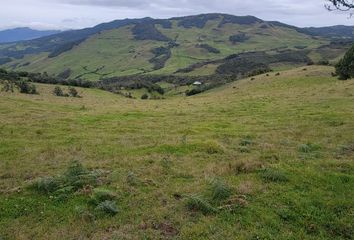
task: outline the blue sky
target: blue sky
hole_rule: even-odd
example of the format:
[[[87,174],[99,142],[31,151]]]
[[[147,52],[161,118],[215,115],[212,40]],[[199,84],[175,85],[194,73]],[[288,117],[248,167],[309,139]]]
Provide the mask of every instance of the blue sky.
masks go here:
[[[93,26],[100,23],[117,19],[146,17],[163,18],[196,14],[203,13],[212,13],[216,12],[233,14],[234,15],[252,15],[265,20],[274,20],[301,27],[310,26],[349,25],[354,25],[354,17],[350,18],[348,13],[333,12],[329,12],[324,8],[325,0],[265,0],[261,1],[241,0],[12,0],[1,3],[0,14],[0,29],[28,26],[37,29],[74,29]]]

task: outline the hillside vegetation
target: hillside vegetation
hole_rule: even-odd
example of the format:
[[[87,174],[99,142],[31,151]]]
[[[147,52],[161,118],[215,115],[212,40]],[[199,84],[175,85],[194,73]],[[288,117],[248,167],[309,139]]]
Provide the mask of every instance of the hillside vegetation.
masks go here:
[[[65,75],[69,78],[90,80],[138,74],[151,75],[169,75],[173,74],[186,75],[208,75],[219,73],[216,69],[222,64],[224,59],[232,55],[253,52],[260,54],[276,55],[288,52],[301,56],[301,60],[274,62],[267,62],[268,67],[273,69],[294,67],[302,65],[307,62],[317,62],[322,60],[335,61],[348,49],[353,38],[353,31],[351,27],[340,26],[328,28],[315,28],[303,29],[276,22],[269,22],[250,16],[241,17],[222,14],[206,14],[202,15],[159,20],[148,18],[119,20],[108,23],[101,24],[92,28],[66,32],[38,39],[0,46],[0,65],[10,70],[36,72],[45,72],[56,75]]]
[[[54,85],[36,84],[37,96],[17,93],[0,93],[0,238],[5,239],[326,239],[353,239],[354,142],[354,85],[352,81],[339,81],[330,74],[335,70],[327,66],[308,66],[282,72],[266,74],[234,82],[193,97],[169,97],[161,101],[128,99],[102,90],[77,88],[81,98],[66,98],[53,96]],[[87,44],[95,44],[96,36],[78,47],[77,52]],[[229,51],[219,46],[213,46],[223,52]],[[69,52],[58,56],[64,59]],[[127,31],[127,28],[114,31]]]

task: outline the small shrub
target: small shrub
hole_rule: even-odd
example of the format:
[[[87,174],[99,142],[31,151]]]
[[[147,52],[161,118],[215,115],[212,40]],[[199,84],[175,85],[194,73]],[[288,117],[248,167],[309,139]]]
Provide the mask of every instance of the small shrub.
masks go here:
[[[276,73],[275,76],[280,76],[280,73]]]
[[[58,86],[56,86],[53,91],[53,95],[63,97],[64,95],[64,93],[62,89]]]
[[[128,184],[132,186],[137,185],[137,181],[138,183],[136,175],[134,174],[135,173],[130,171],[127,176],[126,180]]]
[[[56,191],[60,186],[60,181],[57,179],[53,177],[44,177],[36,180],[31,186],[32,189],[36,191],[41,193],[48,194]]]
[[[146,93],[142,95],[141,98],[143,100],[147,100],[149,98],[148,93],[147,95]]]
[[[191,196],[187,199],[186,204],[187,208],[191,211],[199,211],[205,214],[215,213],[217,210],[206,200],[199,196],[194,195],[192,196]]]
[[[249,153],[252,151],[246,146],[239,146],[238,150],[240,151],[238,152],[245,153]]]
[[[287,175],[280,171],[275,169],[271,169],[267,168],[269,169],[263,169],[265,170],[261,171],[261,176],[263,179],[264,180],[268,182],[285,182],[289,181]]]
[[[31,84],[25,81],[18,81],[20,82],[16,82],[16,86],[19,88],[20,92],[20,93],[29,94],[38,94],[37,89],[36,91],[36,86],[33,84]]]
[[[69,94],[71,97],[80,97],[77,90],[73,87],[70,87],[68,88]]]
[[[223,182],[219,180],[215,180],[212,185],[212,189],[211,187],[212,193],[212,199],[214,200],[221,201],[226,199],[230,197],[231,195],[231,188]]]
[[[92,194],[91,201],[92,203],[97,205],[105,201],[112,201],[116,199],[116,194],[113,192],[107,189],[100,188],[98,189],[94,189],[93,196]]]
[[[240,146],[245,146],[252,145],[253,142],[252,139],[248,138],[243,138],[245,139],[241,139],[240,144]]]
[[[113,216],[117,214],[118,212],[118,210],[115,202],[113,201],[106,200],[106,201],[100,203],[95,209],[96,211]]]
[[[236,174],[240,174],[243,173],[247,174],[248,173],[252,173],[257,171],[263,168],[264,167],[262,163],[260,162],[249,160],[251,161],[241,161],[236,163],[234,167]]]
[[[321,146],[316,144],[308,143],[306,144],[301,144],[298,149],[300,153],[301,152],[304,153],[308,153],[320,150],[321,148]]]
[[[210,154],[214,154],[221,153],[224,151],[223,147],[218,143],[214,141],[209,141],[205,143],[204,144],[204,148],[206,153]]]

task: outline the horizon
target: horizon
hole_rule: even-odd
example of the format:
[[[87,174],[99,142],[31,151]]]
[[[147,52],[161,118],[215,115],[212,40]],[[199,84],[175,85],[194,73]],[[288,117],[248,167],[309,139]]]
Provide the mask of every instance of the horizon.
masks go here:
[[[56,30],[65,31],[73,31],[82,29],[87,28],[91,28],[101,24],[109,23],[115,21],[119,21],[129,19],[140,19],[149,18],[154,19],[169,20],[175,18],[179,18],[195,16],[202,15],[216,14],[225,15],[231,15],[241,17],[248,17],[246,16],[255,17],[266,22],[270,22],[274,21],[283,23],[287,24],[291,26],[302,28],[309,28],[313,27],[318,28],[323,27],[344,26],[353,26],[354,28],[354,23],[350,24],[336,24],[332,25],[314,26],[309,25],[304,27],[290,24],[276,20],[267,20],[251,15],[237,15],[226,13],[222,13],[211,12],[207,13],[204,13],[187,15],[170,17],[166,18],[156,18],[149,16],[142,17],[138,18],[129,18],[113,19],[109,21],[101,22],[100,22],[94,25],[82,27],[83,28],[50,28],[32,27],[27,25],[10,27],[8,28],[4,28],[0,27],[0,31],[12,30],[21,29],[28,29],[40,31],[52,31]]]
[[[352,26],[354,21],[346,12],[330,12],[325,9],[324,5],[326,1],[311,0],[307,1],[284,0],[264,1],[262,5],[252,2],[246,2],[238,0],[226,0],[221,4],[216,1],[210,1],[206,3],[200,0],[178,0],[173,2],[161,0],[131,0],[133,1],[121,0],[116,1],[108,0],[50,0],[46,1],[42,0],[14,0],[9,3],[3,3],[0,12],[1,16],[0,21],[0,30],[11,29],[21,27],[27,27],[38,30],[69,30],[80,29],[94,26],[102,23],[114,21],[114,20],[150,17],[156,19],[162,19],[211,13],[217,13],[228,14],[238,16],[254,16],[265,21],[278,21],[290,25],[300,27],[319,27],[339,25]]]

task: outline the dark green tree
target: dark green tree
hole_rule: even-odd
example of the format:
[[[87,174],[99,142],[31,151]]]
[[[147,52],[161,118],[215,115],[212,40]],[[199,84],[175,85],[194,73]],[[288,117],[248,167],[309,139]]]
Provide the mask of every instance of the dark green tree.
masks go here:
[[[354,78],[354,43],[353,46],[351,48],[345,55],[338,63],[336,66],[336,74],[338,74],[340,80],[346,80],[350,78]]]
[[[69,87],[68,89],[69,93],[70,96],[75,97],[79,97],[78,91],[73,87]]]
[[[149,98],[148,93],[147,95],[146,93],[142,95],[141,98],[143,100],[145,100]]]
[[[56,96],[64,96],[63,90],[58,86],[56,86],[53,91],[53,94]]]
[[[29,82],[23,81],[22,80],[17,82],[16,83],[16,84],[20,91],[20,93],[31,94],[38,94],[37,89],[36,91],[36,86],[33,84],[27,83]]]

